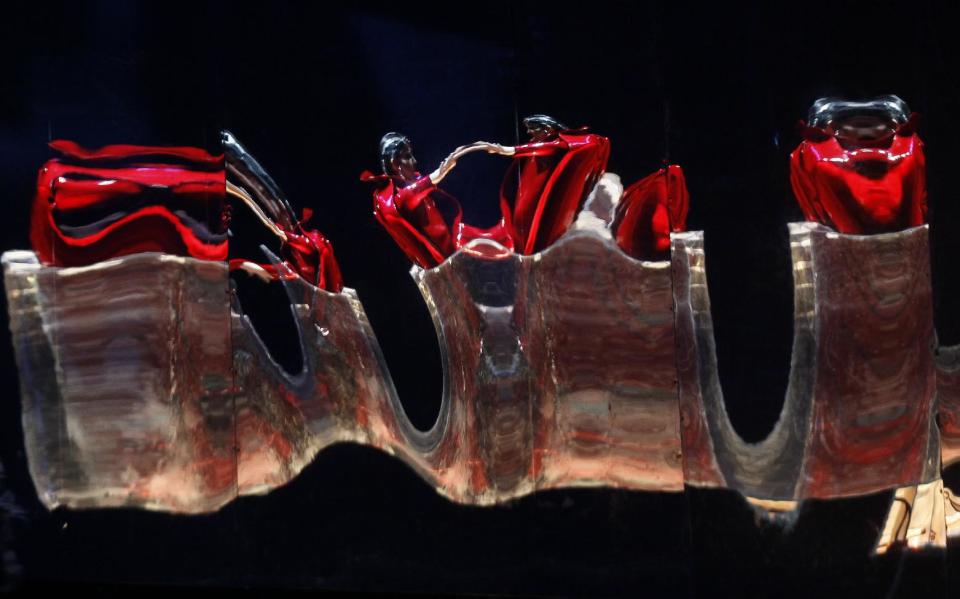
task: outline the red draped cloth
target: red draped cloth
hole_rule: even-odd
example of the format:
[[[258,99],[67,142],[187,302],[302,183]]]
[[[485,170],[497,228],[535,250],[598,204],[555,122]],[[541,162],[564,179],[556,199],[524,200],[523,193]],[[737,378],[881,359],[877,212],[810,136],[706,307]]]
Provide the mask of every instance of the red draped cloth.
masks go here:
[[[413,182],[406,184],[398,178],[385,175],[376,175],[366,172],[360,176],[362,180],[379,184],[374,193],[374,215],[409,258],[422,268],[431,268],[441,263],[457,249],[456,234],[460,227],[462,212],[458,202],[433,184],[427,176],[420,176]]]
[[[617,243],[628,254],[642,260],[659,260],[668,259],[670,255],[670,233],[685,230],[689,198],[682,169],[677,165],[670,165],[640,180],[626,188],[618,205],[613,226]]]
[[[898,132],[887,147],[866,147],[850,150],[844,149],[834,136],[819,141],[806,139],[791,155],[791,183],[798,202],[807,220],[820,223],[846,234],[870,234],[896,231],[924,224],[926,216],[925,160],[922,143],[917,135],[911,132],[906,135]]]
[[[529,254],[542,250],[558,239],[572,224],[580,207],[605,170],[610,152],[609,139],[598,135],[582,132],[565,132],[550,141],[517,145],[514,160],[501,186],[501,208],[506,226],[518,252]]]

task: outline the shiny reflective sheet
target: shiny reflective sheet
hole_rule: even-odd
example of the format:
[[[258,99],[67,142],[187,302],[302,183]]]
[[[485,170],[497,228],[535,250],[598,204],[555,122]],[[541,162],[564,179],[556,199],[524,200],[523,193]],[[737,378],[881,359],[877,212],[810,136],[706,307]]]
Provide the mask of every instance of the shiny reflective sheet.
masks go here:
[[[915,488],[938,479],[940,440],[932,418],[935,379],[926,227],[871,237],[844,236],[810,223],[790,225],[795,279],[795,340],[789,387],[780,421],[767,441],[752,446],[738,438],[725,413],[717,371],[700,233],[675,234],[673,262],[637,262],[613,245],[608,228],[621,188],[616,177],[606,176],[569,232],[546,252],[520,257],[487,240],[477,240],[436,268],[412,272],[434,317],[443,354],[444,392],[439,419],[429,432],[415,430],[404,415],[373,333],[353,290],[329,294],[294,276],[280,276],[291,302],[305,361],[301,373],[288,374],[273,361],[231,294],[226,264],[158,254],[135,255],[80,268],[42,268],[31,252],[7,252],[3,259],[13,335],[21,377],[24,428],[31,470],[41,498],[48,506],[135,506],[184,512],[210,511],[243,494],[265,492],[293,478],[323,447],[342,440],[368,444],[400,457],[447,497],[463,503],[489,504],[550,487],[606,485],[639,490],[677,491],[687,484],[733,488],[765,505],[790,505],[792,501],[863,494],[895,488],[919,498],[933,495]],[[950,351],[940,351],[940,386],[945,462],[951,461],[953,404]],[[952,512],[945,503],[942,512],[949,531]],[[896,527],[889,538],[903,540]]]
[[[189,512],[215,509],[237,494],[230,317],[225,264],[161,254],[138,254],[79,268],[42,267],[33,252],[5,252],[3,260],[11,327],[20,374],[23,428],[30,470],[41,501],[51,507],[62,504],[80,507],[133,506]]]
[[[621,253],[605,228],[621,188],[611,176],[596,191],[574,229],[544,253],[520,257],[482,240],[433,269],[413,271],[436,322],[444,358],[444,393],[439,420],[429,432],[415,431],[402,411],[373,332],[352,289],[335,295],[312,286],[299,277],[280,277],[290,298],[305,361],[302,371],[291,376],[274,362],[230,293],[227,264],[146,253],[81,268],[42,268],[31,251],[4,254],[5,278],[22,387],[24,429],[31,471],[43,502],[49,506],[134,506],[183,512],[209,512],[239,495],[267,491],[293,478],[321,449],[340,440],[371,444],[401,458],[446,496],[464,503],[487,504],[550,487],[606,485],[642,490],[680,491],[683,484],[675,377],[670,263],[641,263]]]
[[[703,486],[726,486],[758,499],[789,500],[849,496],[932,481],[939,476],[939,438],[933,417],[935,382],[932,348],[934,344],[926,226],[895,233],[870,236],[839,235],[818,224],[790,224],[795,289],[794,302],[795,321],[793,353],[788,388],[780,418],[769,438],[758,444],[746,444],[735,432],[725,412],[718,374],[706,281],[701,233],[674,234],[673,259],[677,305],[677,331],[686,482]]]

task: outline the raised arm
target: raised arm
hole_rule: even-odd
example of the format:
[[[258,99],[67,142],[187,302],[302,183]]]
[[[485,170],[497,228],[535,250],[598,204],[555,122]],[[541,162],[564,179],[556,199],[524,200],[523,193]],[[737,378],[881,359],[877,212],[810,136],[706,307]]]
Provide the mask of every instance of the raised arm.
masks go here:
[[[494,143],[482,141],[478,141],[473,143],[461,146],[456,149],[443,160],[438,168],[429,175],[430,179],[433,184],[438,184],[456,165],[458,159],[467,154],[482,151],[492,154],[497,154],[507,156],[514,156],[516,149],[512,146],[506,146]]]

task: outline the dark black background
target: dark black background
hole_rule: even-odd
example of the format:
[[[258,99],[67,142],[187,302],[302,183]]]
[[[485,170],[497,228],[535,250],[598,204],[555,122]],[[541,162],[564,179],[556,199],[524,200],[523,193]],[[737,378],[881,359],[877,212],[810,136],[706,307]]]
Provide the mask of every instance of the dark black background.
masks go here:
[[[572,5],[492,2],[426,7],[396,3],[347,8],[316,4],[144,3],[27,4],[4,7],[0,35],[0,192],[4,206],[2,248],[27,248],[28,211],[37,168],[48,158],[49,139],[73,139],[88,147],[116,143],[199,145],[217,151],[218,130],[230,128],[273,175],[295,205],[314,208],[314,224],[332,240],[348,286],[356,289],[377,334],[404,404],[414,423],[428,428],[440,407],[440,362],[433,327],[404,257],[372,218],[371,189],[358,181],[360,170],[378,167],[377,140],[393,129],[409,135],[424,171],[431,169],[455,146],[478,139],[515,143],[519,117],[541,111],[612,138],[611,170],[630,183],[670,160],[685,167],[692,201],[688,227],[706,231],[708,274],[724,392],[733,424],[747,440],[760,440],[773,428],[786,387],[792,331],[792,285],[786,223],[801,218],[788,186],[788,154],[799,141],[793,127],[816,97],[835,94],[857,97],[896,92],[921,114],[927,152],[936,319],[942,344],[960,343],[960,313],[951,307],[960,283],[953,266],[960,254],[960,211],[949,188],[960,154],[957,41],[953,17],[931,2],[780,5],[748,10],[660,1],[643,4],[576,3]],[[40,505],[27,472],[20,429],[16,370],[9,340],[0,340],[3,397],[0,401],[0,550],[0,586],[192,585],[604,596],[645,594],[765,596],[957,594],[955,552],[868,557],[890,495],[805,505],[794,520],[760,518],[733,493],[689,489],[685,494],[661,495],[605,490],[550,491],[497,508],[470,508],[447,503],[400,462],[368,448],[341,445],[324,451],[295,481],[267,496],[240,499],[212,516],[184,517],[127,510],[47,511]],[[462,199],[467,222],[489,226],[497,215],[495,193],[506,162],[491,156],[474,156],[461,162],[444,186]],[[259,327],[285,331],[283,302],[271,323],[270,295],[254,316]]]

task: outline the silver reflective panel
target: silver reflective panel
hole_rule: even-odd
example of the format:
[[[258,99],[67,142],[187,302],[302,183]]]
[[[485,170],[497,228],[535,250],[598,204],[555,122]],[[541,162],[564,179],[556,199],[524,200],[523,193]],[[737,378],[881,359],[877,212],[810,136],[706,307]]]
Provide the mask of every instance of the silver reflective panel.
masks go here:
[[[759,444],[746,444],[735,432],[725,411],[714,344],[701,232],[674,235],[673,258],[675,279],[681,406],[684,416],[685,473],[688,484],[734,488],[749,497],[765,500],[794,500],[843,497],[932,481],[939,477],[939,439],[933,415],[936,380],[933,361],[934,340],[926,226],[898,233],[868,236],[840,235],[813,223],[790,224],[794,282],[794,341],[789,383],[780,418],[770,436]]]
[[[604,227],[621,187],[609,176],[590,200],[591,211],[566,237],[543,253],[521,257],[496,246],[473,245],[434,269],[412,271],[436,322],[444,363],[444,392],[439,419],[429,432],[416,431],[403,412],[373,333],[353,290],[331,295],[296,277],[283,277],[305,359],[301,373],[287,374],[273,359],[229,292],[227,265],[157,254],[140,254],[81,268],[41,267],[31,252],[9,252],[4,256],[5,276],[21,379],[28,457],[42,500],[49,506],[137,506],[183,512],[208,512],[242,494],[267,492],[293,478],[322,448],[342,440],[369,444],[402,458],[444,495],[463,503],[491,504],[545,488],[607,485],[639,490],[680,491],[683,487],[673,331],[673,297],[669,262],[641,263],[620,252]]]
[[[415,429],[404,414],[377,341],[355,292],[328,293],[291,274],[282,277],[304,359],[300,372],[288,373],[273,360],[231,292],[227,264],[159,254],[139,254],[80,268],[42,267],[31,252],[13,251],[2,255],[10,319],[20,374],[23,421],[30,469],[42,501],[51,506],[94,507],[133,506],[177,512],[213,511],[240,495],[268,492],[295,477],[324,447],[341,441],[367,444],[399,457],[441,493],[454,501],[485,506],[548,488],[591,486],[674,492],[688,485],[732,488],[767,509],[790,509],[803,499],[844,497],[897,489],[878,551],[902,541],[911,546],[942,545],[946,534],[960,534],[956,500],[940,480],[940,458],[948,466],[960,459],[960,349],[941,348],[935,365],[927,227],[870,237],[840,235],[810,222],[790,224],[794,280],[794,343],[788,387],[779,422],[765,441],[748,445],[736,434],[725,411],[713,335],[702,232],[674,234],[672,262],[640,262],[624,254],[611,239],[609,225],[622,189],[615,175],[604,176],[571,231],[545,252],[523,257],[480,239],[435,268],[411,270],[433,317],[442,353],[444,384],[439,418],[429,432]]]

